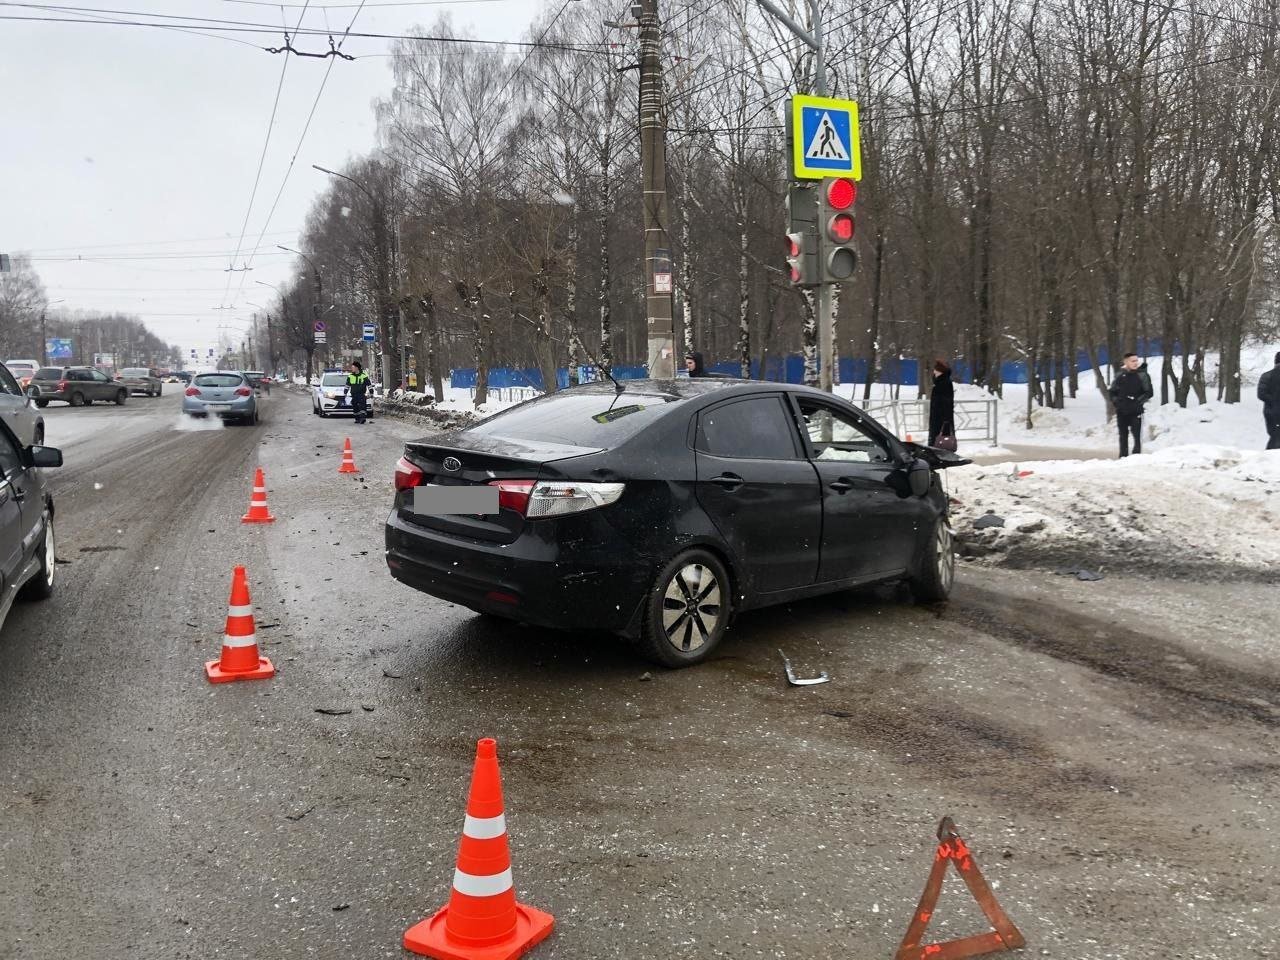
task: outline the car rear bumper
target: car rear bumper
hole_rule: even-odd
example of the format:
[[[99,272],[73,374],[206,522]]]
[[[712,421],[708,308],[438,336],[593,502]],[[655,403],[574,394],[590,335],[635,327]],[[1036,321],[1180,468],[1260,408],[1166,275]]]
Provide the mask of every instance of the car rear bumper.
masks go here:
[[[641,605],[651,578],[653,565],[624,546],[564,548],[541,531],[521,536],[511,544],[492,544],[447,536],[406,521],[393,511],[385,526],[386,561],[393,578],[430,595],[488,613],[546,627],[576,630],[598,629],[632,635],[638,630]]]
[[[233,402],[209,402],[197,397],[184,397],[182,407],[183,413],[199,416],[215,415],[225,417],[248,417],[254,413],[256,401],[251,397],[241,398]]]

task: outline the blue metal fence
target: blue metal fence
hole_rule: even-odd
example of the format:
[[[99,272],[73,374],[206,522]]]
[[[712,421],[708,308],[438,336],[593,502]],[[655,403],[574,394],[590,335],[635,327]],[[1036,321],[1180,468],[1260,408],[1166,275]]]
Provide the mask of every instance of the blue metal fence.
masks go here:
[[[499,367],[490,369],[488,383],[491,388],[531,387],[540,390],[543,386],[541,371],[536,368],[519,368]],[[917,386],[917,361],[913,358],[888,358],[879,360],[878,383]],[[764,380],[803,383],[804,361],[801,355],[790,355],[783,357],[770,357],[765,368]],[[842,383],[860,383],[865,382],[868,362],[865,358],[842,357],[839,361],[839,378]],[[1001,364],[1001,381],[1008,384],[1024,384],[1028,382],[1026,362],[1022,361],[1006,361]],[[450,385],[459,388],[475,388],[477,375],[474,367],[451,370]],[[644,378],[647,374],[645,366],[615,366],[611,371],[618,380]],[[972,382],[972,367],[965,359],[953,362],[954,378],[957,382]],[[708,367],[709,371],[734,376],[740,373],[739,363],[721,362]],[[1138,351],[1144,357],[1161,355],[1161,341],[1152,340],[1140,343]],[[1088,354],[1081,350],[1076,357],[1076,369],[1081,372],[1090,368]],[[582,365],[579,369],[583,381],[596,379],[596,368]],[[568,387],[568,369],[559,367],[557,377],[560,388]],[[1105,345],[1098,348],[1098,360],[1105,366],[1109,361],[1109,353]],[[759,361],[751,361],[751,378],[759,378]],[[1042,377],[1049,372],[1043,361],[1039,366]]]

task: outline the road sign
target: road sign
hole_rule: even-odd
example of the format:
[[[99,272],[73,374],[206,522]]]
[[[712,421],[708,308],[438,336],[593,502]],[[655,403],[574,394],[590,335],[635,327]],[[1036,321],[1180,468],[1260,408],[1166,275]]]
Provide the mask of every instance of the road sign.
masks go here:
[[[369,343],[375,342],[376,338],[376,324],[370,323],[365,323],[362,328],[363,332],[363,341]]]
[[[791,98],[791,133],[793,160],[793,176],[797,179],[818,179],[835,176],[850,176],[855,180],[861,179],[860,142],[858,123],[858,106],[855,101],[799,95]]]
[[[67,338],[49,338],[46,343],[46,351],[49,358],[54,360],[61,359],[71,359],[73,355],[73,344],[71,339]]]
[[[327,333],[323,330],[316,330],[314,333],[314,343],[321,344],[327,343]]]
[[[322,333],[326,331],[326,325],[324,320],[316,320],[313,325],[313,330],[318,333]]]
[[[672,293],[672,273],[668,272],[656,272],[654,275],[654,292],[658,294],[668,294]]]

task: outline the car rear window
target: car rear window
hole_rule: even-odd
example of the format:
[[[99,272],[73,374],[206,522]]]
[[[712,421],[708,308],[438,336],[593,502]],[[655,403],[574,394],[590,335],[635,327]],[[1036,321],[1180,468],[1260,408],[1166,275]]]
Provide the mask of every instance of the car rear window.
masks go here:
[[[52,380],[61,379],[63,375],[63,368],[49,368],[40,368],[36,373],[34,379],[48,379]]]
[[[498,414],[467,430],[467,434],[564,443],[573,445],[609,449],[619,445],[637,434],[682,399],[672,396],[629,393],[614,396],[600,392],[580,393],[565,392],[539,398]]]
[[[194,386],[221,387],[234,387],[242,384],[243,378],[238,374],[204,374],[194,377]]]
[[[326,374],[322,377],[321,386],[326,387],[331,387],[344,386],[346,383],[346,374]]]

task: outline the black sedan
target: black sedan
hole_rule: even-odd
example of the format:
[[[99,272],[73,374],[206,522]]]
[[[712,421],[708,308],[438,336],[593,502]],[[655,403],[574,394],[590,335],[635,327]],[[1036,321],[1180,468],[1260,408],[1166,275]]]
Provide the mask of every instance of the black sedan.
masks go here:
[[[467,429],[407,444],[395,471],[396,498],[384,532],[391,576],[428,594],[486,613],[544,626],[611,630],[639,640],[648,656],[670,667],[699,663],[719,644],[731,616],[746,610],[882,581],[906,579],[919,601],[945,600],[954,575],[954,551],[938,469],[970,463],[952,453],[902,442],[847,401],[810,388],[739,380],[645,380],[588,384],[523,403]]]

